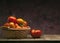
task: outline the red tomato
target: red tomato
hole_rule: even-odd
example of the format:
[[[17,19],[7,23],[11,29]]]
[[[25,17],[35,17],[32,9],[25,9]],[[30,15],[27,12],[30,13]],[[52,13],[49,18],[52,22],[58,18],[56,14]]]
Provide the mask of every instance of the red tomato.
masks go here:
[[[16,22],[16,17],[12,16],[10,16],[9,18],[8,16],[8,21],[11,22],[17,23]]]
[[[23,27],[24,25],[26,27],[28,24],[25,20],[23,23]]]
[[[31,36],[35,38],[39,38],[42,34],[42,31],[38,29],[36,30],[37,29],[32,29],[31,32]]]
[[[9,27],[9,23],[6,23],[3,25]]]

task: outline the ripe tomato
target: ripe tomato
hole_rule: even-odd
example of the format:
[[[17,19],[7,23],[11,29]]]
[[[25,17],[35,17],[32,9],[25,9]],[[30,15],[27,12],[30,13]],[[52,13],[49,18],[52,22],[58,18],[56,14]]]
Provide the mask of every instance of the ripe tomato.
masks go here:
[[[15,24],[15,28],[22,28],[17,24]]]
[[[18,24],[23,23],[25,21],[21,18],[18,18],[17,21]]]
[[[10,22],[10,24],[9,22],[10,28],[15,28],[15,26],[14,22]]]
[[[4,26],[9,27],[9,23],[5,23]]]
[[[8,18],[8,22],[12,22],[16,23],[16,17],[13,16],[9,16]]]
[[[31,36],[35,38],[39,38],[42,34],[42,31],[38,29],[32,29],[31,32]]]
[[[24,25],[26,27],[28,24],[25,20],[23,23],[23,27]]]

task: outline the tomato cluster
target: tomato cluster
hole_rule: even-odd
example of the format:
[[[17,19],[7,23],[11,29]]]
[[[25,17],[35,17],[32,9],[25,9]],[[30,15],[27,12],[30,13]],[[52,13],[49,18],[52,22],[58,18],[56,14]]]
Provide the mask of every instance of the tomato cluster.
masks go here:
[[[21,28],[29,26],[26,24],[28,24],[27,21],[26,21],[21,18],[17,18],[14,16],[9,16],[6,23],[5,22],[4,26],[12,28]]]

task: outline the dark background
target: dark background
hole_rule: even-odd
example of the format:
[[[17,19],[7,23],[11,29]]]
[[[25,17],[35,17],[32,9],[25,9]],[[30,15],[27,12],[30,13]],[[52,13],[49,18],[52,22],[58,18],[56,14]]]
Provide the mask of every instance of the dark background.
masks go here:
[[[45,32],[43,33],[48,34],[60,34],[60,1],[56,0],[57,1],[53,0],[0,0],[0,25],[2,25],[7,21],[7,17],[11,15],[15,15],[16,17],[20,17],[24,19],[28,22],[30,27],[33,28],[43,29]]]

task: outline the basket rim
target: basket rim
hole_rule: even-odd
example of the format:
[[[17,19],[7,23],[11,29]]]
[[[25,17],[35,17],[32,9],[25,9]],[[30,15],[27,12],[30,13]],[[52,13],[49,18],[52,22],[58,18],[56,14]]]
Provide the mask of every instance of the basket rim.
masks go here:
[[[10,28],[10,29],[7,30],[11,30],[16,31],[27,30],[31,30],[29,29],[15,29]]]
[[[21,31],[30,30],[32,28],[24,29],[17,29],[10,28],[6,29],[2,29],[5,30],[7,30],[10,31],[8,30],[13,31]]]
[[[30,30],[32,28],[28,27],[30,28],[20,28],[22,29],[19,28],[15,29],[17,28],[13,29],[15,28],[8,28],[10,27],[6,28],[1,27],[2,30],[8,30],[15,31],[26,30]]]

